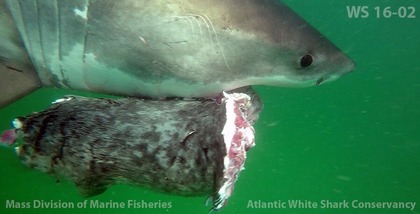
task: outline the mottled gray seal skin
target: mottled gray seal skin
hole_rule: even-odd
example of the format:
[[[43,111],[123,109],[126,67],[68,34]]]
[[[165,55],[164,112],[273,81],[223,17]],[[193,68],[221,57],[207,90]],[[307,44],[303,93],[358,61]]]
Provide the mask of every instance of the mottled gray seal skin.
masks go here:
[[[223,158],[228,154],[222,132],[227,119],[225,105],[214,99],[184,100],[180,99],[160,100],[143,100],[131,98],[113,99],[88,98],[73,96],[68,96],[57,101],[47,110],[19,118],[14,122],[17,133],[23,137],[24,144],[16,148],[18,155],[24,164],[55,176],[68,178],[74,182],[84,196],[92,196],[104,192],[109,185],[116,183],[125,183],[144,186],[168,193],[187,196],[202,195],[208,194],[214,199],[213,206],[218,210],[226,203],[217,192],[226,181]],[[243,115],[251,125],[255,122],[262,107],[257,94],[251,93],[252,104],[241,109]]]
[[[64,175],[73,179],[85,196],[89,196],[102,193],[106,187],[120,177],[130,182],[158,188],[166,192],[188,195],[204,194],[210,192],[214,186],[208,184],[220,179],[221,163],[221,157],[225,154],[221,133],[224,112],[213,102],[204,101],[194,102],[180,102],[176,100],[161,102],[131,99],[112,100],[108,99],[90,99],[70,96],[70,101],[54,104],[49,110],[26,117],[22,119],[25,144],[19,154],[24,163],[49,173]]]

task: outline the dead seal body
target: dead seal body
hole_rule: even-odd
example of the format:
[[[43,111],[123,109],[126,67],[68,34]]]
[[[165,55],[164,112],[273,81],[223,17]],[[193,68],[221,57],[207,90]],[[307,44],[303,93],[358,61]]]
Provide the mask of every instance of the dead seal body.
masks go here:
[[[21,119],[22,123],[23,139],[25,143],[19,151],[20,158],[28,165],[49,173],[66,175],[74,180],[84,196],[90,196],[104,192],[106,186],[117,181],[119,176],[130,183],[139,183],[143,185],[157,188],[166,192],[185,195],[198,195],[210,192],[216,176],[220,178],[222,167],[222,157],[226,154],[221,133],[223,127],[221,119],[225,112],[212,103],[206,102],[181,103],[175,100],[169,100],[164,103],[152,101],[141,101],[133,99],[119,100],[95,99],[89,99],[78,97],[70,97],[71,100],[56,104],[49,110]],[[205,113],[211,107],[213,116]],[[160,108],[157,113],[156,107]]]
[[[213,208],[218,210],[225,204],[233,189],[233,185],[237,178],[246,158],[245,152],[254,145],[252,125],[257,118],[262,105],[254,93],[252,103],[248,95],[241,93],[233,93],[224,95],[221,104],[212,99],[190,100],[173,100],[100,99],[71,96],[58,100],[47,110],[14,120],[15,132],[23,138],[24,143],[16,148],[19,157],[24,164],[55,176],[68,178],[74,182],[84,196],[92,196],[104,192],[109,184],[122,183],[144,186],[168,193],[187,196],[202,195],[210,195],[214,200]]]

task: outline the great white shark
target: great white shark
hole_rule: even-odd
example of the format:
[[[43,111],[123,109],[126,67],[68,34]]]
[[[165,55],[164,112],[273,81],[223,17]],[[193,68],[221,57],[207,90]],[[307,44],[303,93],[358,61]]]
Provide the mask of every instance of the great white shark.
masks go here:
[[[45,1],[0,0],[0,7],[0,107],[5,105],[41,86],[48,86],[98,92],[123,96],[160,98],[165,97],[198,97],[209,96],[225,91],[249,85],[266,85],[286,87],[302,87],[316,85],[336,79],[354,69],[354,63],[332,43],[280,1],[268,0],[131,0],[120,1],[104,0],[99,1],[79,0]]]

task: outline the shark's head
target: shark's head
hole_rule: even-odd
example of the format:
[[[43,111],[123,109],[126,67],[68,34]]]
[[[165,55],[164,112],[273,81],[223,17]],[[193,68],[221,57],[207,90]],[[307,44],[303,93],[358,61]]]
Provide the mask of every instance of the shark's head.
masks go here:
[[[253,50],[246,53],[250,56],[243,69],[248,70],[246,73],[250,74],[245,82],[253,85],[257,84],[278,86],[285,87],[303,87],[312,86],[335,80],[353,70],[355,66],[351,59],[324,36],[301,18],[283,3],[266,0],[246,0],[247,4],[241,4],[243,14],[239,15],[239,12],[231,17],[240,17],[235,24],[244,37],[249,38],[249,46]],[[247,16],[246,22],[239,20],[244,20]]]
[[[273,36],[278,36],[278,40],[274,40],[277,44],[280,51],[275,63],[275,67],[273,70],[273,85],[280,85],[301,87],[317,85],[327,82],[335,80],[353,70],[355,66],[351,59],[320,33],[301,19],[294,19],[293,21],[282,23],[281,29],[289,29],[289,38],[286,39],[283,34],[279,32],[274,32],[279,34],[273,34]],[[283,42],[284,38],[287,42]]]
[[[333,44],[311,27],[307,25],[302,28],[296,30],[294,34],[297,37],[291,38],[285,44],[290,46],[285,47],[279,45],[278,49],[281,50],[273,63],[275,66],[272,71],[272,75],[270,75],[267,84],[278,86],[301,87],[312,86],[335,80],[348,73],[353,70],[355,66],[351,59],[342,52]]]

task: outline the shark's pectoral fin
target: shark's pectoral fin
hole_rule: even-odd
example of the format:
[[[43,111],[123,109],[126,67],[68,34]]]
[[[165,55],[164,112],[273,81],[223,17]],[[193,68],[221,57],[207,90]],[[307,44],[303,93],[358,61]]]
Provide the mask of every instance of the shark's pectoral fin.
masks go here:
[[[35,72],[35,71],[23,69],[19,66],[15,66],[9,63],[8,64],[0,62],[0,108],[15,101],[20,98],[30,93],[35,90],[41,86],[41,84]]]
[[[0,2],[0,108],[18,99],[40,87],[41,83],[38,78],[37,73],[27,52],[20,35],[10,15],[9,14],[4,1]]]

